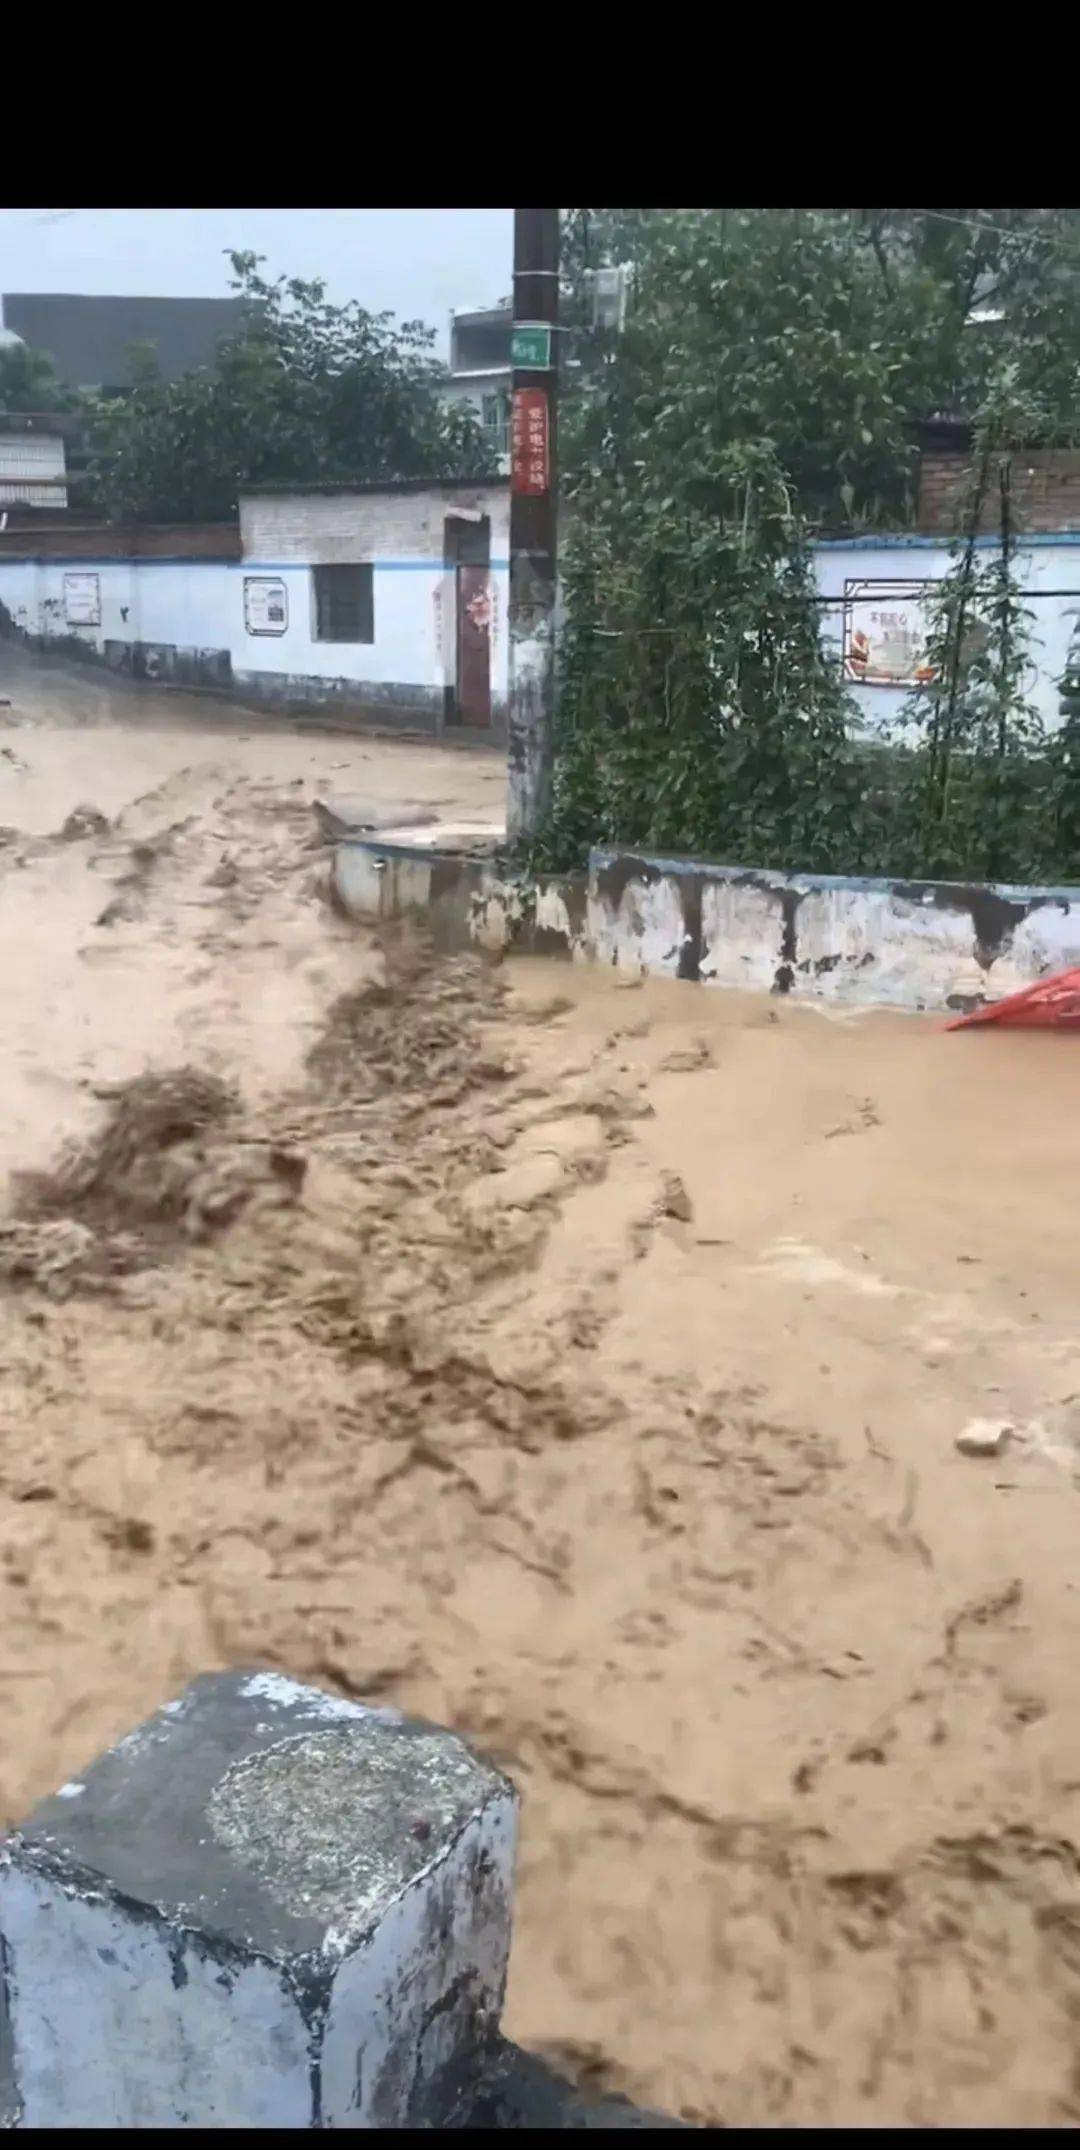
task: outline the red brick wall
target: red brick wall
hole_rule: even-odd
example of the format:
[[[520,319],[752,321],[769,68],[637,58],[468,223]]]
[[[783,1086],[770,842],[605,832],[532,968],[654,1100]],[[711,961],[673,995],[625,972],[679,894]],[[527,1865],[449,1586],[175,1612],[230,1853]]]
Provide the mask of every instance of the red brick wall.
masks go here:
[[[1039,533],[1080,530],[1080,449],[1038,449],[1015,451],[1012,459],[1011,490],[1017,530]],[[963,449],[924,450],[920,460],[918,527],[922,533],[952,535],[956,532],[961,506],[960,498],[969,460]],[[996,487],[992,487],[983,512],[981,528],[991,532],[999,528],[1000,504]]]

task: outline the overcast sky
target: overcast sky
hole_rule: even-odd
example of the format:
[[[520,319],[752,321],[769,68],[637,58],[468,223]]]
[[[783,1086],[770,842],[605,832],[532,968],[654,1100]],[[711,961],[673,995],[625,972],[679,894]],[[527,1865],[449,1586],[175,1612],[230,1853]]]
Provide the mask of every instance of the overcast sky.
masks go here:
[[[323,277],[334,302],[355,298],[372,311],[390,310],[403,318],[422,318],[437,331],[440,351],[445,351],[449,311],[493,304],[512,290],[512,210],[495,208],[313,209],[63,209],[0,209],[0,291],[144,295],[227,296],[230,271],[224,249],[251,249],[267,256],[266,273]]]

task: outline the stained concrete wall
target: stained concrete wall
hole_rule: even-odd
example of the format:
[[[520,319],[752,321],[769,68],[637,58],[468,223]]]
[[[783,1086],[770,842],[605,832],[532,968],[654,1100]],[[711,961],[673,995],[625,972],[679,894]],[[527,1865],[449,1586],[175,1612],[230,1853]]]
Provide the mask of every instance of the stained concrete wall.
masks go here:
[[[913,1009],[964,1009],[1001,996],[1080,959],[1080,890],[891,881],[747,871],[678,860],[642,859],[598,850],[591,858],[586,934],[595,959],[712,985],[741,986],[851,1004],[886,1004]]]
[[[346,910],[363,919],[425,910],[441,944],[516,948],[604,963],[631,973],[816,998],[851,1005],[885,1004],[908,1009],[964,1010],[997,998],[1080,960],[1080,888],[1051,889],[862,879],[754,871],[674,858],[646,857],[597,849],[591,854],[588,875],[533,879],[506,873],[494,858],[464,858],[376,838],[340,843],[334,868],[337,891]]]

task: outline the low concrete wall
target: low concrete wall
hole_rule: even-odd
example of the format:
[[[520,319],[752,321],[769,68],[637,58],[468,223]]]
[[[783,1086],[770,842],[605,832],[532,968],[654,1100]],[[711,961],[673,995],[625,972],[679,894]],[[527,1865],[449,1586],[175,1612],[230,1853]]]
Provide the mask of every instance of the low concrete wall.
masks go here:
[[[1080,890],[881,880],[752,871],[687,860],[643,858],[598,849],[590,859],[588,936],[596,958],[715,985],[746,986],[852,1004],[884,1003],[911,1009],[959,1009],[1002,996],[1080,959]]]
[[[531,878],[509,873],[493,858],[477,859],[408,844],[351,838],[337,848],[334,878],[344,909],[364,920],[424,909],[440,944],[514,948],[606,963],[642,974],[807,996],[848,1004],[886,1004],[912,1010],[962,1010],[999,998],[1080,960],[1080,887],[1047,888],[803,875],[728,867],[705,861],[593,850],[587,875]]]
[[[508,875],[494,857],[437,849],[434,844],[385,841],[376,836],[344,839],[336,846],[333,873],[336,896],[348,914],[366,922],[423,911],[437,947],[458,948],[474,944],[495,952],[508,948],[566,958],[588,956],[586,925],[588,882],[585,874],[531,878]]]

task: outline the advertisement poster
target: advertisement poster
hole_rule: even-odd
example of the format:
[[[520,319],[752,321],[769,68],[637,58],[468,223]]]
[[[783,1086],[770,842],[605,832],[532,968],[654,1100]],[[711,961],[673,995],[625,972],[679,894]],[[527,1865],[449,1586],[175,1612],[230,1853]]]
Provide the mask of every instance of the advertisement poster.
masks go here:
[[[927,661],[925,601],[931,585],[924,582],[846,579],[844,591],[844,674],[853,683],[906,688],[926,684],[934,675]]]
[[[96,626],[101,624],[100,576],[96,573],[65,573],[63,579],[64,614],[66,624]]]
[[[280,635],[285,633],[288,623],[288,605],[286,585],[279,577],[244,577],[244,614],[246,631],[253,635]]]

